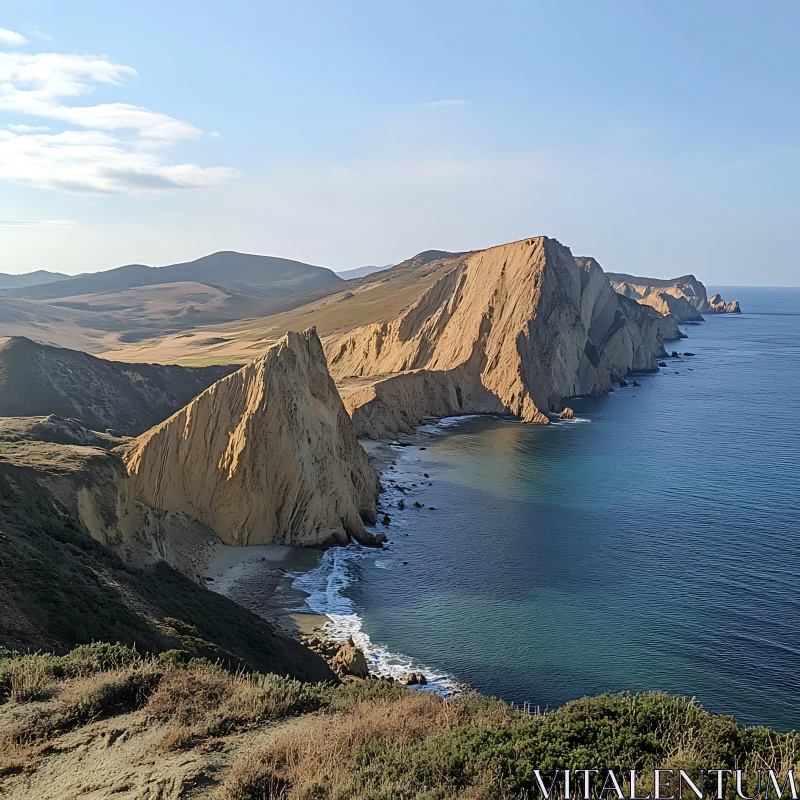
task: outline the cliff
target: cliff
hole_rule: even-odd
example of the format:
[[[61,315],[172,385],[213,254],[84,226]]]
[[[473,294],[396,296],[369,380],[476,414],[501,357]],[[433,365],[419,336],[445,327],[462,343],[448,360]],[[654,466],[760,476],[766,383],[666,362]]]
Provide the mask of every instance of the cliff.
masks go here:
[[[547,412],[561,410],[564,397],[609,391],[613,380],[630,372],[657,370],[656,358],[664,354],[660,315],[615,294],[600,266],[591,258],[577,264],[569,249],[552,239],[538,237],[480,251],[461,258],[394,321],[363,326],[343,335],[329,337],[325,344],[331,374],[336,378],[360,436],[383,437],[411,429],[426,416],[471,413],[501,413],[514,415],[525,421],[547,423]]]
[[[136,435],[167,418],[215,381],[237,368],[229,366],[190,367],[112,362],[79,351],[39,344],[24,337],[11,337],[0,346],[0,416],[58,416],[77,419],[93,430],[111,429],[126,435]]]
[[[608,273],[608,277],[615,291],[642,304],[652,307],[663,314],[671,314],[680,322],[702,321],[702,311],[707,310],[708,304],[705,286],[692,275],[688,275],[673,279],[665,280],[638,277],[620,273]]]
[[[680,322],[702,321],[702,312],[734,312],[740,311],[738,301],[726,304],[718,294],[708,301],[706,287],[692,274],[673,279],[658,279],[638,277],[620,273],[608,273],[608,278],[616,291],[642,304],[651,306],[663,314],[670,314]]]
[[[274,542],[313,545],[347,542],[351,537],[365,544],[377,543],[365,529],[362,519],[374,521],[378,479],[361,446],[326,365],[321,343],[313,329],[302,334],[290,332],[261,357],[211,386],[176,414],[127,445],[122,454],[137,499],[151,508],[185,515],[206,525],[229,545],[250,545]]]

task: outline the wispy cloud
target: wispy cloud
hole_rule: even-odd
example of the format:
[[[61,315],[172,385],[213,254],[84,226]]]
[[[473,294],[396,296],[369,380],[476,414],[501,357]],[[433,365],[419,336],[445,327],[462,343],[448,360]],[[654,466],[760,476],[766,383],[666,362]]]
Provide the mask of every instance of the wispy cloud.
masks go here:
[[[71,220],[0,220],[0,229],[46,230],[60,230],[78,227],[79,223]]]
[[[428,102],[424,105],[431,108],[450,108],[465,106],[468,101],[459,99],[443,99],[435,101]]]
[[[41,31],[37,26],[28,24],[25,26],[30,36],[46,41],[53,41],[54,37]]]
[[[34,126],[23,124],[9,124],[6,128],[16,133],[31,133],[41,131],[47,131],[51,129],[47,126]]]
[[[28,41],[25,37],[18,33],[10,30],[0,28],[0,44],[15,47],[24,45],[28,43]]]
[[[9,132],[0,132],[0,178],[41,187],[56,188],[72,192],[131,193],[211,186],[238,173],[225,167],[204,168],[196,164],[166,164],[166,150],[180,141],[200,138],[204,133],[192,124],[144,107],[118,102],[90,105],[73,105],[74,99],[91,93],[98,86],[120,86],[137,72],[132,67],[115,63],[106,56],[86,56],[69,54],[0,52],[0,110],[30,116],[43,117],[66,126],[66,130],[46,135],[40,132],[48,128],[18,123],[8,125]]]

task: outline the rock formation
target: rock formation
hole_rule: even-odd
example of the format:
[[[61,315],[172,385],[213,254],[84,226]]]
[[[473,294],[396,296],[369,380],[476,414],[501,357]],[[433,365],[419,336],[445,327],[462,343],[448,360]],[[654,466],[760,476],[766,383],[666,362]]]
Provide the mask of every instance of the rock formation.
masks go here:
[[[592,258],[577,263],[569,249],[552,239],[538,237],[484,250],[456,260],[454,268],[442,276],[403,313],[390,322],[371,324],[325,340],[330,370],[342,388],[342,396],[360,435],[379,438],[412,429],[428,416],[484,412],[510,414],[529,422],[548,423],[546,412],[560,410],[565,397],[609,391],[612,381],[630,372],[656,370],[656,357],[665,355],[659,313],[615,293],[601,268]]]
[[[709,301],[709,311],[715,313],[741,313],[741,309],[738,300],[727,302],[726,303],[719,293],[715,293]]]
[[[632,276],[621,273],[607,273],[613,287],[618,293],[654,308],[663,314],[671,314],[680,322],[702,321],[702,312],[708,309],[707,293],[704,285],[692,275],[686,275],[678,278],[665,280]]]
[[[91,429],[102,431],[110,429],[125,435],[137,435],[168,417],[217,380],[235,370],[234,366],[185,367],[112,362],[79,351],[39,344],[24,337],[11,337],[0,346],[0,416],[57,416],[77,419]]]
[[[213,385],[176,414],[133,441],[122,454],[137,498],[151,508],[185,515],[206,525],[229,545],[251,545],[275,542],[311,545],[347,541],[352,537],[366,544],[378,543],[365,529],[362,518],[374,522],[378,479],[361,447],[326,365],[321,343],[314,330],[288,334],[259,358]]]
[[[663,314],[669,314],[680,322],[701,321],[703,312],[720,312],[735,313],[740,312],[738,300],[726,304],[718,293],[708,300],[705,286],[692,275],[666,280],[638,277],[620,273],[608,273],[608,278],[616,291],[643,304],[651,306]]]
[[[563,420],[570,420],[574,419],[574,412],[571,408],[567,407],[559,413],[559,418]]]

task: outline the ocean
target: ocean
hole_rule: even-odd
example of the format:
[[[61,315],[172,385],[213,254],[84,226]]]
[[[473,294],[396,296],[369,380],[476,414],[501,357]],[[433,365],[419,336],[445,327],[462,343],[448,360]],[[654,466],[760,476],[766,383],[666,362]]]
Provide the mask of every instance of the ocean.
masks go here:
[[[376,671],[397,676],[421,667],[434,688],[447,693],[459,682],[514,703],[549,709],[579,697],[610,691],[657,690],[694,697],[710,711],[732,714],[741,724],[763,724],[787,731],[800,723],[800,289],[719,288],[725,298],[741,300],[742,315],[708,315],[704,323],[683,326],[689,337],[667,348],[695,354],[667,360],[668,366],[604,397],[570,400],[577,420],[543,427],[478,416],[426,426],[413,447],[393,447],[395,468],[384,473],[391,545],[381,553],[356,546],[328,550],[313,571],[293,574],[294,588],[303,590],[308,608],[332,616],[332,629],[341,636],[352,635],[367,648]]]

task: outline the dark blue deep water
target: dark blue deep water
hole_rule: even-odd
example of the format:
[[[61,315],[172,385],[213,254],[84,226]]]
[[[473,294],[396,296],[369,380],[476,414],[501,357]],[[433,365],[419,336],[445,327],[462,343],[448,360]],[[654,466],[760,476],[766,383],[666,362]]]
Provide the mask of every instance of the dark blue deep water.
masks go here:
[[[404,501],[425,503],[425,509],[392,510],[389,552],[358,559],[341,587],[372,642],[508,701],[553,707],[580,696],[611,690],[659,690],[695,697],[710,711],[730,713],[742,724],[767,724],[786,731],[800,723],[800,289],[725,289],[722,296],[739,298],[746,314],[709,316],[705,323],[684,327],[690,338],[668,347],[697,354],[670,362],[659,374],[638,376],[641,386],[619,389],[606,397],[581,399],[569,403],[583,421],[543,427],[475,417],[431,434],[423,447],[397,448],[399,481],[407,487],[426,471],[433,485],[417,485]]]

